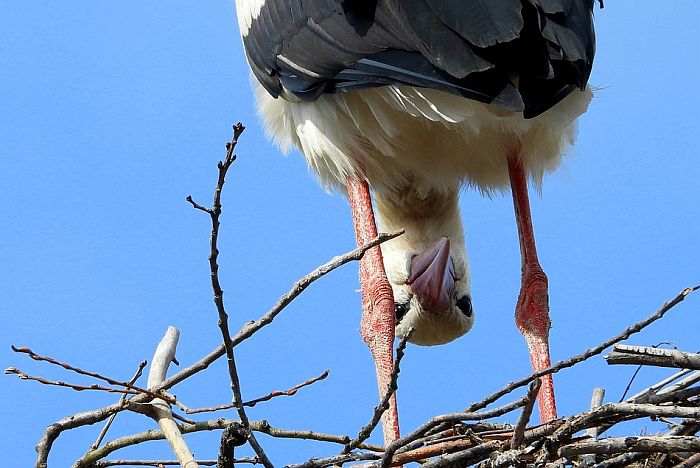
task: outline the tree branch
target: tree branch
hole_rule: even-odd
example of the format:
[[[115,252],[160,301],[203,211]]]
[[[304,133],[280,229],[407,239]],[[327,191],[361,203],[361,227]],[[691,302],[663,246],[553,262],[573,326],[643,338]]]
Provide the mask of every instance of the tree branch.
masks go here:
[[[583,454],[613,454],[631,452],[650,452],[661,453],[684,452],[700,452],[700,438],[692,436],[637,436],[633,437],[608,438],[597,440],[585,440],[566,445],[560,448],[557,453],[562,457],[570,457]]]
[[[158,430],[151,430],[122,437],[109,441],[96,450],[85,455],[74,464],[72,468],[85,468],[90,467],[99,460],[120,449],[149,441],[165,439],[163,432]],[[346,444],[351,440],[349,436],[321,433],[310,431],[282,429],[273,427],[266,421],[249,421],[252,430],[263,433],[275,438],[294,439],[305,439],[338,444]],[[211,420],[197,422],[193,424],[184,424],[179,426],[180,432],[183,434],[224,429],[237,420],[218,418]],[[383,447],[376,445],[363,443],[359,448],[376,452],[383,452]]]
[[[273,398],[281,396],[294,396],[299,389],[309,386],[328,377],[330,373],[330,370],[325,370],[321,375],[311,378],[300,384],[298,384],[285,391],[273,391],[266,395],[243,403],[242,406],[253,407],[258,403],[271,400]],[[230,403],[211,407],[192,409],[188,408],[184,405],[178,402],[178,407],[179,407],[188,414],[194,414],[207,412],[211,412],[228,409],[236,407],[235,403]]]
[[[152,418],[156,420],[182,468],[195,468],[199,466],[184,440],[178,426],[173,417],[170,407],[166,401],[160,398],[153,400],[152,405],[154,412]],[[173,327],[168,327],[166,333],[157,347],[152,360],[147,381],[149,388],[155,387],[164,380],[169,364],[174,360],[179,335],[179,331]]]
[[[655,348],[655,347],[632,346],[628,345],[616,344],[610,354],[605,357],[606,362],[611,365],[620,364],[631,364],[648,365],[662,367],[672,367],[686,369],[700,370],[700,354],[684,352],[679,350]]]
[[[348,443],[340,454],[345,454],[350,452],[356,448],[369,437],[380,421],[382,416],[389,409],[389,402],[392,396],[398,390],[398,378],[400,371],[400,363],[403,358],[406,345],[414,331],[414,327],[410,327],[406,334],[402,337],[396,349],[396,357],[394,361],[389,384],[379,404],[375,407],[373,416],[369,423],[360,430],[357,437]]]
[[[92,444],[89,450],[93,450],[99,447],[116,417],[116,413],[110,416],[107,421],[103,428],[98,436],[97,440]],[[134,375],[128,382],[133,385],[138,379],[142,374],[143,370],[147,364],[146,360],[139,362],[137,370]],[[126,398],[126,394],[123,394],[118,402],[121,406],[123,404]]]

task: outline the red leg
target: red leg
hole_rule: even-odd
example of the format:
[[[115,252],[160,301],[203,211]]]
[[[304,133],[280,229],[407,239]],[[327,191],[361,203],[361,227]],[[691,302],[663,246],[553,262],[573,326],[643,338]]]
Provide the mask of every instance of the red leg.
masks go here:
[[[526,176],[518,154],[514,153],[508,156],[508,167],[519,236],[522,261],[521,288],[515,312],[516,324],[525,337],[529,351],[533,370],[538,371],[550,366],[549,341],[550,323],[548,297],[548,280],[538,261],[529,203]],[[543,422],[557,418],[552,376],[548,375],[542,378],[542,384],[539,394],[539,403],[540,415]]]
[[[366,252],[360,263],[360,276],[362,304],[361,335],[369,347],[375,362],[378,385],[380,397],[384,395],[389,384],[393,363],[393,346],[395,330],[395,318],[393,293],[385,273],[380,247],[375,247]],[[366,181],[348,177],[347,188],[352,212],[357,244],[362,245],[376,237],[377,232],[368,185]],[[395,394],[390,401],[390,406],[382,418],[385,445],[399,437],[399,425]]]

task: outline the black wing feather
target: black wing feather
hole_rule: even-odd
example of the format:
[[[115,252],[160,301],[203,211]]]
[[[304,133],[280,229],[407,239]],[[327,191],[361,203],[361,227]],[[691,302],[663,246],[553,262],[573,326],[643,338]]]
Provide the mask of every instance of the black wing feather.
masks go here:
[[[255,76],[272,95],[310,101],[325,93],[341,92],[396,83],[432,88],[521,112],[529,118],[549,109],[574,89],[585,87],[590,73],[595,47],[592,19],[593,0],[266,0],[243,39],[248,59]]]
[[[523,21],[521,13],[521,0],[508,0],[494,1],[484,0],[460,2],[453,2],[441,0],[426,0],[426,2],[440,21],[456,32],[464,39],[475,46],[481,48],[489,47],[499,43],[507,42],[517,39],[523,27]]]

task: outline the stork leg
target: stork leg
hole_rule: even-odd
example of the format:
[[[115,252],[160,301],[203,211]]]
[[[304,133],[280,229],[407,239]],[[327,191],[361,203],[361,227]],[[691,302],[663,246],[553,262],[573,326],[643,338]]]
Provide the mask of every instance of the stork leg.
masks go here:
[[[529,203],[526,175],[518,153],[511,153],[508,157],[508,167],[519,237],[522,262],[521,279],[521,288],[516,307],[515,316],[516,324],[523,334],[529,350],[532,367],[535,372],[550,366],[549,342],[550,323],[548,297],[548,280],[538,261]],[[545,422],[556,418],[556,409],[552,378],[552,374],[542,377],[542,384],[539,394],[539,407],[541,419]]]
[[[380,398],[384,395],[390,382],[393,363],[393,346],[395,330],[395,316],[393,294],[385,272],[381,251],[378,246],[367,251],[360,262],[360,278],[362,302],[361,335],[369,347],[375,363]],[[350,177],[347,181],[347,188],[352,212],[357,244],[362,245],[377,237],[377,230],[368,185],[366,181]],[[382,423],[385,445],[399,437],[399,425],[395,394],[391,399],[389,408],[382,417]]]

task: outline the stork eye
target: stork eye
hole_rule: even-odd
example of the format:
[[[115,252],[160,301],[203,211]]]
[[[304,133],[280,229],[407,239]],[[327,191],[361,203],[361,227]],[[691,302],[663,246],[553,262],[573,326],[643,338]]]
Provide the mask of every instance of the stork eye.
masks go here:
[[[465,295],[458,299],[456,303],[457,306],[460,310],[466,317],[470,317],[472,315],[473,311],[471,299],[469,296]]]
[[[408,302],[406,303],[396,303],[395,306],[395,312],[396,324],[398,324],[404,317],[408,311],[409,309],[409,304]]]

